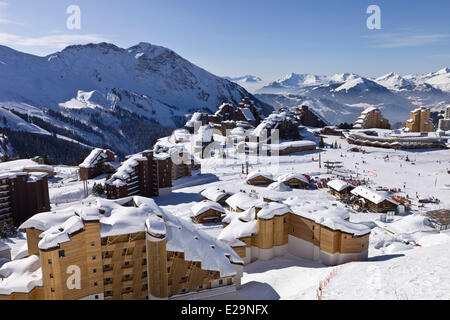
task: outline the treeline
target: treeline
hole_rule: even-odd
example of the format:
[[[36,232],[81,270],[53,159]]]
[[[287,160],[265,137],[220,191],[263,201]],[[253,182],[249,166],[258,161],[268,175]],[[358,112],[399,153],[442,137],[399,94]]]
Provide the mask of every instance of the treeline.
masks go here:
[[[82,162],[85,157],[90,154],[90,149],[77,143],[59,139],[53,135],[45,135],[19,131],[13,131],[8,128],[0,128],[0,132],[8,137],[8,141],[15,151],[15,156],[23,159],[26,158],[31,158],[37,155],[41,155],[47,159],[47,163],[52,164],[56,164],[77,165]]]

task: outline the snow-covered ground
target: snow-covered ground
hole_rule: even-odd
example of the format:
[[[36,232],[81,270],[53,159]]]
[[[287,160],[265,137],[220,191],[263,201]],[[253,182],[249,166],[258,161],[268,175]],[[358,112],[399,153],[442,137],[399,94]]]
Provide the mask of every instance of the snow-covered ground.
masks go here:
[[[314,151],[282,156],[276,161],[268,157],[250,162],[249,171],[259,170],[271,172],[275,178],[290,172],[307,174],[316,179],[336,176],[336,172],[329,174],[323,166],[324,161],[342,161],[343,167],[338,172],[340,176],[369,180],[369,187],[397,188],[412,199],[411,210],[395,217],[393,222],[387,223],[380,221],[380,215],[373,213],[359,213],[349,208],[351,222],[363,223],[372,229],[368,261],[350,263],[333,268],[288,254],[268,261],[258,261],[245,266],[242,281],[242,287],[238,294],[239,299],[316,299],[319,283],[333,273],[331,280],[323,289],[322,299],[450,299],[450,274],[447,269],[450,264],[450,232],[439,232],[431,228],[422,214],[435,208],[450,208],[450,176],[447,172],[450,168],[450,150],[414,150],[408,151],[363,147],[365,153],[348,152],[350,147],[343,138],[330,136],[324,139],[326,144],[338,143],[341,147],[337,149],[325,148],[321,154],[322,168],[319,168],[319,154]],[[331,206],[343,206],[325,189],[280,191],[245,184],[245,175],[241,173],[243,160],[230,151],[226,161],[214,159],[202,160],[202,172],[193,172],[192,177],[184,177],[174,182],[173,194],[155,198],[156,203],[162,208],[187,221],[191,221],[191,207],[202,199],[200,192],[213,186],[232,192],[243,190],[265,196],[287,198],[296,197]],[[78,181],[75,167],[55,166],[56,176],[49,181],[52,208],[66,206],[73,201],[89,201],[92,196],[84,200],[82,182]],[[220,222],[197,226],[216,238],[223,228]],[[15,254],[24,243],[24,235],[9,242]],[[420,205],[418,199],[430,197],[438,198],[441,203]],[[90,180],[90,187],[96,182],[104,182],[105,177]],[[314,139],[309,131],[305,136]],[[406,155],[411,160],[406,162]]]

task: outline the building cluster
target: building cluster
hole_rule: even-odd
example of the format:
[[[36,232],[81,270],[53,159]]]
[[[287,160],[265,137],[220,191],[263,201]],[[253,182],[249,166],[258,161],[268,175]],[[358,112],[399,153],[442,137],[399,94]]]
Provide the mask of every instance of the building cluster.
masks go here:
[[[227,245],[196,228],[188,222],[181,220],[159,208],[152,199],[135,196],[117,200],[98,199],[94,205],[90,206],[71,207],[58,212],[48,212],[37,214],[21,225],[27,234],[28,255],[21,259],[5,263],[0,269],[0,299],[61,300],[88,299],[122,300],[137,299],[196,299],[212,297],[222,299],[232,299],[240,285],[244,261]]]
[[[200,112],[195,112],[192,116],[190,120],[186,122],[185,129],[189,131],[192,135],[194,132],[196,123],[198,123],[202,126],[209,124],[214,128],[220,131],[224,136],[227,130],[233,129],[237,127],[241,127],[245,129],[250,129],[256,127],[261,121],[262,117],[262,109],[255,106],[253,101],[248,98],[244,98],[236,107],[230,102],[222,104],[214,114],[212,115]]]
[[[0,222],[6,222],[11,220],[17,226],[28,218],[37,213],[50,210],[50,205],[48,183],[48,177],[47,173],[41,172],[35,172],[11,171],[4,173],[0,173]]]
[[[402,204],[394,199],[388,192],[382,191],[375,191],[364,186],[354,186],[343,180],[336,179],[328,182],[327,185],[329,189],[329,192],[337,198],[343,200],[349,200],[353,207],[360,210],[367,210],[378,213],[397,212],[401,209]]]
[[[277,129],[281,139],[287,139],[291,140],[300,138],[298,133],[304,126],[319,127],[327,126],[326,122],[305,105],[297,108],[281,108],[265,118],[262,114],[262,109],[255,107],[254,103],[248,98],[244,98],[236,107],[231,103],[225,103],[220,106],[215,114],[211,115],[196,111],[185,125],[185,129],[192,134],[195,130],[195,124],[198,123],[200,127],[210,125],[211,128],[219,131],[224,137],[227,132],[237,128],[248,131],[249,136],[260,137],[265,133],[270,142],[270,136],[271,130]]]
[[[355,123],[353,127],[355,129],[367,129],[371,128],[390,129],[390,125],[388,120],[383,117],[380,108],[371,107],[364,110],[358,118]]]

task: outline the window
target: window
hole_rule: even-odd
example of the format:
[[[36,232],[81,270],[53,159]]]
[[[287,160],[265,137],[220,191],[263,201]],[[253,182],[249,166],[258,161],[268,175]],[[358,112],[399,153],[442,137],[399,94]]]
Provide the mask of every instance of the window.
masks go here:
[[[93,269],[93,273],[96,273],[97,270],[95,269]]]
[[[63,250],[59,250],[58,254],[60,258],[65,257],[65,251]]]
[[[48,264],[52,264],[52,260],[50,259],[48,259]]]
[[[49,275],[50,278],[53,278],[53,274],[51,272]]]
[[[219,285],[222,285],[223,284],[223,280],[221,278],[219,281]]]
[[[96,282],[94,282],[94,286],[97,286],[99,284]]]
[[[95,246],[95,242],[91,242],[91,246]]]
[[[96,256],[92,256],[92,260],[96,260]]]
[[[51,292],[55,292],[55,289],[53,288],[51,288]]]

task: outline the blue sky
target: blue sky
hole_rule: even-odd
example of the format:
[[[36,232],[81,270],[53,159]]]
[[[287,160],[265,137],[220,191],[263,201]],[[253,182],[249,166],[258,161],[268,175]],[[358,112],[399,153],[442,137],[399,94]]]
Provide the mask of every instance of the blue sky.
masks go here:
[[[68,44],[108,41],[125,48],[141,42],[147,42],[168,47],[190,61],[215,74],[233,76],[252,74],[268,80],[275,80],[290,72],[301,73],[332,74],[346,72],[354,72],[364,76],[378,76],[391,71],[401,74],[414,73],[426,73],[450,66],[450,0],[421,1],[411,0],[380,1],[352,0],[329,1],[317,0],[281,0],[277,1],[255,0],[130,0],[126,1],[106,0],[0,0],[0,43],[22,51],[39,55],[46,55],[60,50]],[[371,3],[381,7],[381,30],[369,30],[366,26],[367,15],[366,10]],[[65,24],[70,15],[65,12],[69,5],[78,5],[81,10],[81,30],[69,30]]]

